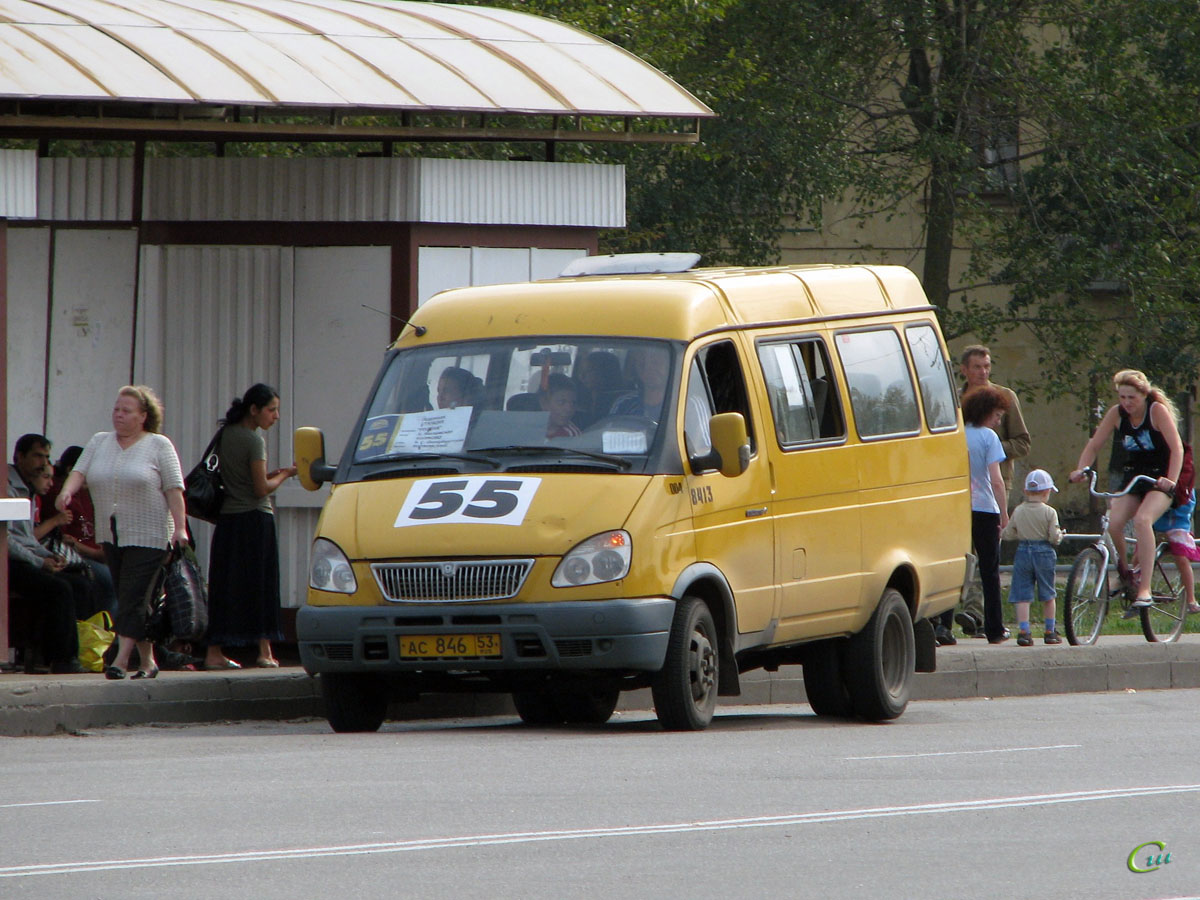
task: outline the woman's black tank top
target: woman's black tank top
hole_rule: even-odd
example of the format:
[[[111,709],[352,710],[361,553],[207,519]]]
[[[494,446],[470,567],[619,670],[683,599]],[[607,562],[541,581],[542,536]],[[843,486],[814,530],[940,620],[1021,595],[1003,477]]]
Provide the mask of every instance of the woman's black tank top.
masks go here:
[[[1122,437],[1122,443],[1127,455],[1125,466],[1126,484],[1131,477],[1139,474],[1160,477],[1167,473],[1170,457],[1170,449],[1161,432],[1153,427],[1151,413],[1154,402],[1148,403],[1143,421],[1139,426],[1133,427],[1125,410],[1119,408],[1119,432]]]

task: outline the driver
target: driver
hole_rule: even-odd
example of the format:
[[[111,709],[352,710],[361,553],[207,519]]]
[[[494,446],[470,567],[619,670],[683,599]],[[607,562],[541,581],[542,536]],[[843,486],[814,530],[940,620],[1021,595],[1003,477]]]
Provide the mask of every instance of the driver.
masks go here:
[[[637,377],[637,389],[615,399],[609,415],[627,415],[657,418],[662,406],[667,390],[670,365],[666,350],[656,348],[632,351],[633,369]]]

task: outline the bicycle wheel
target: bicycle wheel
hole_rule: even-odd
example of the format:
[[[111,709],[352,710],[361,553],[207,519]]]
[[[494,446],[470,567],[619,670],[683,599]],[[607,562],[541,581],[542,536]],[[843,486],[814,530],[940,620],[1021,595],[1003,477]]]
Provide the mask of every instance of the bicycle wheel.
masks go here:
[[[1097,641],[1109,602],[1109,586],[1103,556],[1096,547],[1087,547],[1077,555],[1067,581],[1062,610],[1063,626],[1070,645],[1091,645]]]
[[[1180,577],[1173,559],[1168,553],[1164,555],[1160,546],[1155,560],[1151,591],[1155,601],[1153,606],[1140,609],[1141,626],[1147,642],[1172,642],[1178,639],[1184,628],[1187,613],[1185,596]]]

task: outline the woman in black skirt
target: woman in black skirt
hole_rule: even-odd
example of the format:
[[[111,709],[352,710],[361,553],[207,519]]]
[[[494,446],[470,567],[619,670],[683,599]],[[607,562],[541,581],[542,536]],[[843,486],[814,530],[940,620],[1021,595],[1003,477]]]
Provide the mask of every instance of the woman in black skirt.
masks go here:
[[[265,440],[258,430],[267,431],[278,421],[280,401],[276,390],[262,383],[252,386],[241,399],[235,399],[221,422],[223,427],[218,446],[220,469],[225,488],[225,500],[217,520],[210,551],[209,586],[210,619],[205,667],[212,670],[241,667],[225,655],[223,647],[258,644],[257,666],[277,668],[270,641],[281,640],[278,550],[275,522],[270,494],[297,472],[295,465],[267,471]]]

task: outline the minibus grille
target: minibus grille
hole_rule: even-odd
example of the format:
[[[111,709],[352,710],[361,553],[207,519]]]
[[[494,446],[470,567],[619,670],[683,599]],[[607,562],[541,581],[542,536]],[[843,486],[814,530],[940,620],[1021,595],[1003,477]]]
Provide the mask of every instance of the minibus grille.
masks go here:
[[[508,560],[458,561],[449,560],[417,563],[373,563],[371,569],[384,597],[393,602],[464,602],[506,599],[514,597],[520,590],[533,564],[533,559],[512,559]]]

